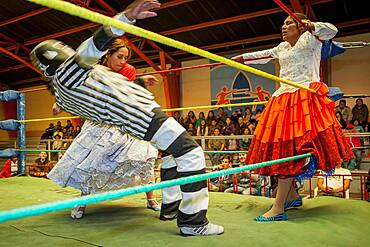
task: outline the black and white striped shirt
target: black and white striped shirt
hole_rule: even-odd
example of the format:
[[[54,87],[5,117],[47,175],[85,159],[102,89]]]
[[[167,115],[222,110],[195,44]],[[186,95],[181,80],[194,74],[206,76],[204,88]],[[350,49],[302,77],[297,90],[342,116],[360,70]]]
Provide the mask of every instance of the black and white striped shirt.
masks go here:
[[[97,61],[104,55],[112,42],[118,36],[111,27],[103,27],[96,32],[93,36],[80,45],[75,55],[69,58],[57,71],[53,79],[57,104],[63,109],[68,112],[99,123],[103,123],[120,126],[122,130],[142,139],[146,132],[154,114],[152,110],[160,106],[154,101],[154,97],[149,91],[142,87],[131,82],[125,77],[101,65],[96,65]],[[120,15],[124,22],[128,22],[124,15]]]

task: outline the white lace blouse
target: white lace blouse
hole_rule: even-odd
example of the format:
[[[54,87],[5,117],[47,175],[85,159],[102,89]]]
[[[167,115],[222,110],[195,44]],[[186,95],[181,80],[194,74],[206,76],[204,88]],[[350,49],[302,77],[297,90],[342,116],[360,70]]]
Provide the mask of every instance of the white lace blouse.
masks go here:
[[[292,46],[287,42],[283,42],[271,49],[243,54],[244,59],[256,58],[270,56],[273,58],[244,62],[247,64],[263,64],[268,62],[273,59],[279,59],[280,67],[280,77],[305,86],[308,87],[311,82],[316,82],[320,81],[319,70],[320,68],[321,52],[322,43],[314,36],[316,36],[321,40],[327,40],[333,38],[337,32],[337,28],[333,25],[329,23],[314,22],[315,30],[311,33],[307,31],[301,35],[296,44]],[[284,93],[297,91],[298,88],[282,83],[281,82],[280,88],[272,95],[276,97]]]

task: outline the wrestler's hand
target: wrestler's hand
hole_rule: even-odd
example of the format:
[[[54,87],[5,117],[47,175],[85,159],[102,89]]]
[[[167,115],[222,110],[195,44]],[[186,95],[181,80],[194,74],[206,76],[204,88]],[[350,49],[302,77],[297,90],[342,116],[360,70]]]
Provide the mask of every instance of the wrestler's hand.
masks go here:
[[[239,56],[235,56],[231,58],[233,60],[237,62],[243,62],[244,60],[242,55],[237,55]]]
[[[311,21],[307,20],[303,20],[301,21],[305,24],[304,26],[300,25],[300,29],[302,32],[309,31],[310,31],[310,32],[315,30],[315,26],[314,25]]]
[[[53,109],[53,115],[57,115],[61,113],[62,110],[55,102],[52,109]]]
[[[157,13],[151,11],[160,8],[161,4],[156,0],[136,0],[130,4],[125,10],[124,13],[127,18],[131,20],[138,19],[144,19],[157,16]]]
[[[158,84],[158,82],[157,78],[151,75],[145,75],[140,78],[143,80],[144,84],[146,87],[150,86],[154,86]]]

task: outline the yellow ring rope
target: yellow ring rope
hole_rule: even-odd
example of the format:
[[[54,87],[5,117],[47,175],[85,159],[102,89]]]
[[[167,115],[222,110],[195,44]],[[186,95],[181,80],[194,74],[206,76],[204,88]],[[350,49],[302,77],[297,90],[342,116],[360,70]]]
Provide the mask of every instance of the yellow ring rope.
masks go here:
[[[315,90],[276,76],[270,74],[251,67],[223,57],[195,47],[158,34],[132,25],[127,24],[113,18],[103,15],[73,4],[59,0],[26,0],[28,1],[61,11],[71,15],[75,16],[108,26],[111,26],[137,36],[155,41],[159,43],[179,49],[212,60],[224,63],[232,67],[242,70],[276,81],[280,82],[315,93]]]
[[[260,101],[262,102],[258,102],[238,103],[232,104],[212,105],[197,106],[189,107],[175,108],[167,109],[163,109],[164,112],[168,112],[184,110],[189,110],[202,109],[211,108],[209,109],[223,107],[244,106],[247,106],[265,104],[269,101]],[[37,119],[19,120],[18,122],[24,123],[33,122],[45,121],[64,120],[81,118],[78,116],[68,116],[67,117],[63,117],[43,118]]]

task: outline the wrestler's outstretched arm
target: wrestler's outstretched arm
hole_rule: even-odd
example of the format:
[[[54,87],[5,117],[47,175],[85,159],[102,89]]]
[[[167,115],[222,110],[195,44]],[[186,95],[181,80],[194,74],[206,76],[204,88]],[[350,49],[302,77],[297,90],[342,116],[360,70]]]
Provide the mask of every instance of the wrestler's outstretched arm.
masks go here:
[[[101,57],[105,55],[108,49],[109,49],[116,38],[123,35],[124,31],[108,26],[103,26],[96,31],[94,35],[82,43],[77,49],[75,57],[76,62],[82,67],[88,69],[95,65],[99,61]],[[137,19],[144,19],[158,15],[151,10],[157,9],[160,7],[160,3],[156,0],[136,0],[131,4],[122,12],[116,15],[114,18],[120,21],[130,24],[134,24]]]

